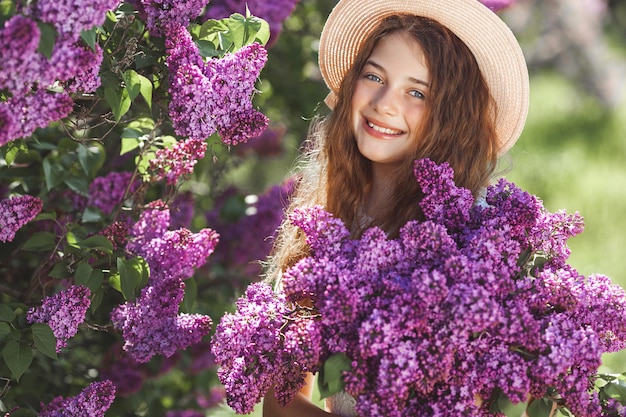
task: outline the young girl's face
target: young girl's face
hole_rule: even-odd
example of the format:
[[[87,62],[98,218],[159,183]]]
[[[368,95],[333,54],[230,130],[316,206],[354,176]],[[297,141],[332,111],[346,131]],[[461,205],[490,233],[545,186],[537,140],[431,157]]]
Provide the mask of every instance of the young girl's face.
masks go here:
[[[405,159],[414,140],[418,140],[416,134],[422,122],[425,111],[425,98],[429,93],[429,72],[424,54],[419,44],[405,33],[393,33],[380,40],[367,61],[356,83],[351,102],[352,122],[353,131],[359,152],[372,162],[382,164],[396,164]]]

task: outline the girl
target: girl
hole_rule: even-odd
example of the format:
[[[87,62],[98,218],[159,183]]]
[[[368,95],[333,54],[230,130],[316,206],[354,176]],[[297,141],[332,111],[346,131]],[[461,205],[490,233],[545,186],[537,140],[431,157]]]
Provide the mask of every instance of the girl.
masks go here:
[[[307,162],[300,176],[297,190],[290,207],[321,205],[347,225],[356,239],[370,226],[379,226],[392,238],[407,221],[423,218],[419,206],[421,192],[412,172],[415,159],[428,158],[438,163],[448,162],[454,170],[456,184],[470,190],[478,198],[492,177],[498,158],[511,148],[521,133],[528,108],[528,73],[519,44],[505,24],[491,11],[476,0],[340,0],[330,15],[321,36],[319,62],[322,75],[331,92],[325,101],[333,111],[325,119],[314,124],[308,144]],[[346,394],[333,397],[326,404],[331,414],[318,408],[309,401],[311,388],[309,383],[287,407],[279,406],[271,390],[264,399],[264,416],[293,416],[354,415],[352,398]],[[281,228],[270,266],[269,277],[278,282],[281,273],[308,253],[302,233],[285,221]]]

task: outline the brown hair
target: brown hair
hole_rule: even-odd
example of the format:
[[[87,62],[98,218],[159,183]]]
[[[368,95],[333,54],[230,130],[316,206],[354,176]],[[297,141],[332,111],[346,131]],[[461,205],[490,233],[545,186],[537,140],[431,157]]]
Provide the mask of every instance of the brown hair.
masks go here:
[[[438,163],[448,162],[454,170],[456,184],[469,189],[476,197],[488,183],[496,164],[498,147],[495,126],[496,107],[472,53],[460,39],[445,27],[430,19],[412,15],[394,15],[383,20],[361,47],[353,65],[342,81],[334,110],[322,124],[320,135],[323,140],[315,145],[322,149],[312,157],[312,165],[319,165],[315,170],[300,177],[302,190],[290,207],[321,204],[336,217],[342,219],[348,228],[360,235],[359,218],[367,189],[371,183],[371,164],[358,150],[353,136],[351,118],[351,100],[355,85],[363,70],[365,63],[381,38],[393,33],[407,33],[420,45],[425,55],[430,75],[429,93],[426,98],[425,121],[413,142],[414,146],[395,174],[393,198],[385,212],[373,219],[371,224],[379,226],[391,236],[397,235],[399,228],[409,220],[423,218],[419,204],[421,191],[413,175],[413,164],[416,159],[428,158]],[[306,249],[298,232],[286,226],[281,231],[274,254],[279,270],[283,270],[305,254]]]

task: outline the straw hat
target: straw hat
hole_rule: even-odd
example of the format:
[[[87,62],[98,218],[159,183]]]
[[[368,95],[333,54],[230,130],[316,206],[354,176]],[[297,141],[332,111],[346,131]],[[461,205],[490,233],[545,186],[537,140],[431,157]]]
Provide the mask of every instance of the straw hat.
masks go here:
[[[529,99],[529,86],[527,66],[520,46],[515,37],[505,23],[493,12],[477,0],[340,0],[329,15],[321,35],[319,50],[319,62],[321,73],[331,92],[325,101],[332,109],[336,101],[336,96],[342,80],[354,61],[361,45],[378,24],[386,17],[396,14],[413,14],[433,19],[449,29],[465,43],[474,55],[498,108],[496,128],[500,144],[499,155],[503,154],[511,148],[521,134],[527,116]]]

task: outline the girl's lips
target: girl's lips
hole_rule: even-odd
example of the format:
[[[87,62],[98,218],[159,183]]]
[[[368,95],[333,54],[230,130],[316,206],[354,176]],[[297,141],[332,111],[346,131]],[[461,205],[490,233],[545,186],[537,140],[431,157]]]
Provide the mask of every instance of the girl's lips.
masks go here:
[[[404,131],[385,126],[377,122],[368,119],[364,119],[365,124],[368,130],[384,135],[389,136],[396,136],[400,135],[404,133]]]

